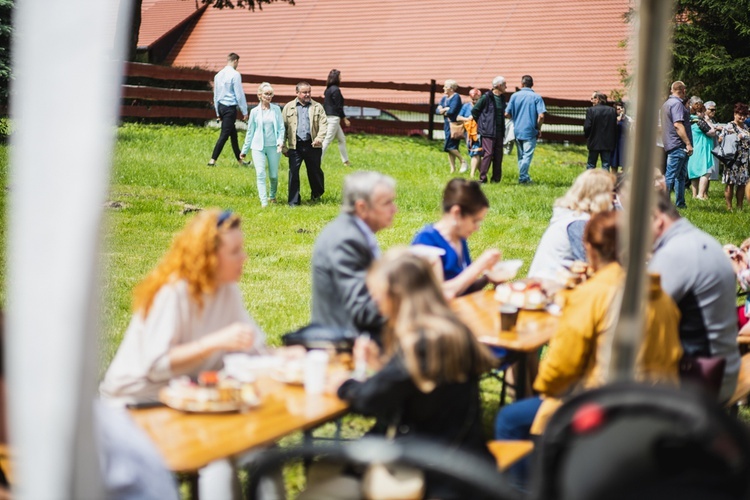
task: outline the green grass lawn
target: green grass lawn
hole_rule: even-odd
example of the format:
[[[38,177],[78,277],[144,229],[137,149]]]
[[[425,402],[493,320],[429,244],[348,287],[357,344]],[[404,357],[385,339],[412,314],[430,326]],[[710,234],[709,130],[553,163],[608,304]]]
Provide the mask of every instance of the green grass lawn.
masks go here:
[[[156,263],[169,246],[172,235],[182,227],[189,216],[181,214],[185,206],[230,208],[241,214],[249,258],[240,284],[249,311],[267,333],[270,343],[277,344],[282,334],[309,322],[310,305],[310,258],[315,238],[323,226],[338,214],[343,177],[351,170],[340,164],[337,147],[330,147],[323,162],[327,190],[322,202],[291,208],[282,203],[262,210],[258,201],[253,168],[238,168],[232,160],[228,143],[216,167],[210,168],[205,165],[218,132],[212,128],[124,125],[119,130],[109,201],[119,201],[124,208],[106,209],[106,239],[104,261],[105,310],[102,337],[102,370],[109,364],[129,320],[132,288]],[[584,169],[586,149],[581,146],[539,145],[530,171],[536,185],[518,186],[515,155],[505,158],[503,183],[484,186],[492,207],[482,228],[468,241],[473,255],[478,256],[485,248],[500,247],[505,258],[524,258],[524,273],[550,217],[552,203]],[[442,189],[450,177],[447,158],[439,143],[423,139],[351,135],[347,141],[354,169],[379,170],[397,179],[398,212],[393,227],[377,234],[382,248],[408,244],[419,227],[438,219]],[[725,213],[720,184],[712,187],[709,202],[689,201],[685,216],[724,243],[742,241],[750,232],[747,213]],[[287,161],[282,158],[279,182],[279,201],[286,199],[288,174]],[[302,174],[303,199],[309,199],[309,188]]]
[[[120,208],[107,208],[103,265],[104,306],[101,339],[101,371],[102,375],[114,355],[131,316],[131,290],[157,262],[169,246],[173,234],[183,227],[190,214],[182,215],[186,206],[231,208],[242,216],[248,260],[240,285],[247,308],[268,335],[269,344],[279,345],[281,335],[308,323],[310,315],[310,261],[316,234],[338,214],[343,177],[354,169],[377,170],[396,178],[398,212],[393,227],[377,234],[382,249],[407,244],[420,227],[439,218],[442,189],[450,178],[447,156],[442,150],[442,143],[413,138],[352,135],[347,138],[353,169],[341,165],[336,146],[330,147],[323,162],[327,190],[322,202],[291,208],[283,203],[262,210],[257,197],[254,169],[236,166],[228,143],[215,168],[205,166],[219,131],[197,127],[151,126],[127,124],[119,127],[109,201],[119,203]],[[531,167],[534,186],[518,186],[515,154],[505,159],[503,183],[484,186],[491,208],[481,230],[468,243],[474,257],[490,246],[501,249],[506,259],[520,258],[526,262],[520,273],[524,275],[550,216],[553,203],[585,168],[586,152],[584,147],[540,144]],[[709,202],[692,201],[688,194],[688,206],[682,214],[723,243],[739,243],[750,234],[747,212],[726,213],[721,184],[711,187]],[[287,199],[288,164],[282,157],[279,182],[279,201]],[[0,174],[8,185],[8,146],[0,146]],[[309,200],[309,185],[302,174],[303,200]],[[0,218],[0,237],[5,240],[6,217]],[[350,427],[362,427],[357,420]],[[496,408],[496,399],[487,405]]]

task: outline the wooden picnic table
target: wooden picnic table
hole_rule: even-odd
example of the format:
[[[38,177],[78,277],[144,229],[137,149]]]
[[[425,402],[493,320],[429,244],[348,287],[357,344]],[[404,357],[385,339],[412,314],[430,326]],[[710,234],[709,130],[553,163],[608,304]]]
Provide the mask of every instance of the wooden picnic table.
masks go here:
[[[502,348],[519,354],[518,361],[518,372],[516,386],[516,394],[526,394],[526,358],[528,354],[534,353],[549,341],[556,330],[560,319],[546,311],[520,310],[515,331],[501,331],[499,308],[501,304],[494,297],[494,290],[484,290],[460,297],[451,301],[450,305],[459,318],[466,324],[482,344]]]
[[[348,405],[333,395],[308,395],[301,386],[288,385],[265,377],[258,380],[258,388],[262,402],[260,406],[245,413],[188,413],[165,407],[130,410],[130,414],[139,426],[148,434],[162,454],[169,468],[174,472],[194,472],[213,461],[239,455],[257,448],[273,444],[281,438],[294,432],[308,430],[347,413]]]

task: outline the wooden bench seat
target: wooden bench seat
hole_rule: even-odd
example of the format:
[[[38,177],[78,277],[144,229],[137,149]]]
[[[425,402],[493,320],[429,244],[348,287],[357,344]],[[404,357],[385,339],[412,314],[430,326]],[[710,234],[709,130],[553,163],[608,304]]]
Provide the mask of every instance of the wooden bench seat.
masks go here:
[[[488,448],[495,458],[499,469],[504,470],[529,454],[533,451],[534,445],[532,441],[528,440],[499,440],[488,442]]]
[[[741,365],[738,377],[737,386],[732,396],[726,406],[732,407],[750,394],[750,353],[742,356],[741,359]]]

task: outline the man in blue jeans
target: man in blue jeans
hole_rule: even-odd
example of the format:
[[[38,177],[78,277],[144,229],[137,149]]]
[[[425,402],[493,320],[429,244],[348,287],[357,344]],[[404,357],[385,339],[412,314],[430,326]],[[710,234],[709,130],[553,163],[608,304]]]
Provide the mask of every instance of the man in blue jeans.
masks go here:
[[[522,80],[522,88],[512,95],[506,109],[506,117],[513,119],[517,149],[519,173],[519,184],[531,184],[529,170],[538,138],[541,136],[541,129],[546,109],[544,102],[541,96],[533,91],[533,78],[529,75],[523,75]]]
[[[661,109],[662,136],[665,152],[667,156],[666,169],[665,173],[667,192],[675,191],[675,207],[680,208],[686,208],[685,191],[687,175],[687,165],[689,156],[693,154],[692,135],[689,111],[684,103],[686,96],[686,85],[680,81],[671,83],[671,94]]]

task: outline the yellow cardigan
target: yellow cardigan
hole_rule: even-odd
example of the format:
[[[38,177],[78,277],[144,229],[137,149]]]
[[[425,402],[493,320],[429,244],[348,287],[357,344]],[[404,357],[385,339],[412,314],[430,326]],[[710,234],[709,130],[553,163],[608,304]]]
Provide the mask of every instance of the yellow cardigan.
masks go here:
[[[540,434],[548,419],[562,402],[559,398],[575,390],[599,387],[606,382],[606,371],[609,361],[608,351],[610,347],[604,339],[611,339],[611,335],[603,335],[613,328],[613,312],[610,307],[624,281],[625,273],[620,264],[612,263],[602,268],[588,281],[571,292],[568,296],[558,328],[550,343],[546,357],[542,361],[533,387],[545,398],[532,427],[532,433]],[[650,275],[645,334],[637,357],[635,371],[636,381],[677,385],[679,381],[678,368],[682,353],[678,330],[680,315],[679,310],[673,300],[661,289],[659,275]]]

